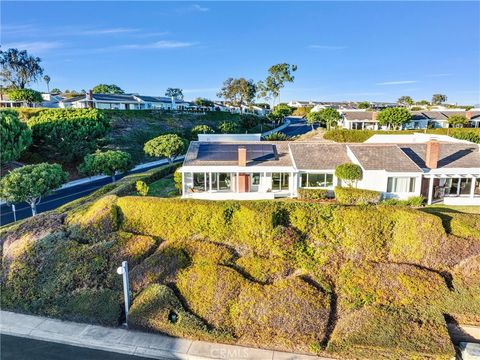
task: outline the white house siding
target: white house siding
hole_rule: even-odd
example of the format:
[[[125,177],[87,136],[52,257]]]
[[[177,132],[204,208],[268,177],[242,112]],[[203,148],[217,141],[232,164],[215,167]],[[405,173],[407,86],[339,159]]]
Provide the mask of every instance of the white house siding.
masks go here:
[[[363,170],[363,175],[362,180],[357,183],[357,187],[363,189],[372,190],[381,192],[383,198],[390,198],[407,199],[413,196],[417,196],[421,195],[421,185],[422,173],[404,173],[406,172],[398,173],[388,172],[384,170]],[[415,188],[413,192],[387,192],[388,177],[393,177],[408,178],[412,177],[415,178]]]

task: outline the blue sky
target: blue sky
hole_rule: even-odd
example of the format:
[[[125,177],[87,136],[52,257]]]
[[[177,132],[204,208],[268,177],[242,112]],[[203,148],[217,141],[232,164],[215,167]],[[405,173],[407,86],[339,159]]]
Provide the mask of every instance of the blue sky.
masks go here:
[[[395,101],[400,95],[411,95],[415,100],[430,99],[433,93],[446,93],[450,102],[480,104],[480,2],[186,2],[59,2],[1,2],[1,48],[13,47],[24,48],[42,58],[45,71],[51,78],[51,86],[63,89],[88,89],[99,83],[115,83],[127,91],[162,96],[167,87],[182,87],[187,99],[199,96],[213,98],[226,77],[244,77],[259,80],[265,77],[269,66],[283,61],[298,65],[295,83],[287,86],[281,94],[281,99]],[[45,84],[37,83],[33,87],[44,91]]]

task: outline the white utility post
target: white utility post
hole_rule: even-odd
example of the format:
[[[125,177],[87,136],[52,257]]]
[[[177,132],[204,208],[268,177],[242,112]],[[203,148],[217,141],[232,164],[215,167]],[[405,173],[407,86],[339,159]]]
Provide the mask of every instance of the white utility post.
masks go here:
[[[124,300],[125,306],[125,312],[126,320],[128,320],[128,315],[130,304],[130,295],[129,284],[128,269],[128,265],[127,261],[123,261],[121,266],[117,268],[117,274],[122,275],[123,281]]]

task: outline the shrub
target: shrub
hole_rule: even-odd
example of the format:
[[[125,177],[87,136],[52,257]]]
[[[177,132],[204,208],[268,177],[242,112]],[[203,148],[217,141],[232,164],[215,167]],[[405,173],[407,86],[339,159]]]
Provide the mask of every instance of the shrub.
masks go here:
[[[299,351],[309,351],[311,345],[320,343],[324,338],[326,333],[330,307],[329,305],[328,296],[298,278],[291,278],[278,281],[271,285],[264,286],[256,284],[243,287],[239,295],[238,302],[232,309],[235,319],[235,332],[241,340],[247,343],[257,345],[268,343],[273,347],[287,348]]]
[[[273,256],[269,258],[258,256],[254,254],[249,254],[239,258],[236,262],[236,265],[242,269],[242,273],[246,273],[251,278],[260,283],[272,283],[272,282],[286,277],[295,271],[295,264],[279,256]]]
[[[474,238],[479,239],[480,229],[480,215],[469,214],[455,213],[451,213],[450,229],[451,233],[457,236],[467,238]]]
[[[465,140],[475,143],[480,144],[480,134],[476,133],[473,131],[467,131],[463,132],[453,132],[451,136],[458,139]]]
[[[221,133],[226,134],[233,133],[237,133],[239,132],[239,128],[238,124],[230,121],[223,121],[218,127],[218,129]]]
[[[381,193],[377,191],[367,190],[363,189],[349,188],[345,188],[337,186],[334,191],[337,202],[344,205],[360,205],[375,204],[379,202],[381,197]]]
[[[440,313],[429,317],[412,315],[404,312],[392,309],[370,307],[366,307],[344,315],[338,321],[327,350],[350,357],[367,358],[385,358],[392,359],[419,358],[423,357],[450,360],[455,354],[443,317]]]
[[[290,137],[285,134],[281,132],[274,132],[264,137],[264,140],[269,141],[287,141],[291,139]]]
[[[432,304],[441,305],[448,294],[448,290],[445,280],[438,273],[419,268],[413,265],[401,264],[371,264],[365,263],[358,265],[348,261],[341,269],[338,276],[337,289],[339,293],[339,303],[342,310],[357,308],[367,305],[401,308],[405,311],[428,313]]]
[[[31,117],[26,124],[32,129],[33,145],[39,148],[44,153],[56,153],[61,160],[68,161],[82,159],[84,155],[96,149],[98,139],[105,137],[110,129],[109,121],[105,118],[101,112],[95,109],[50,109],[38,113],[38,115]]]
[[[70,213],[67,217],[65,222],[72,227],[72,230],[76,232],[74,237],[83,239],[90,243],[92,243],[104,240],[110,236],[112,232],[118,230],[118,225],[119,221],[118,216],[118,210],[116,206],[117,196],[109,195],[104,197],[93,203]]]
[[[299,189],[297,190],[298,194],[298,197],[303,200],[324,200],[329,198],[329,191],[325,189]]]
[[[422,196],[414,196],[404,200],[393,198],[386,199],[381,202],[382,205],[405,206],[407,206],[418,207],[423,205],[426,199]]]
[[[130,310],[128,320],[129,328],[161,332],[171,336],[182,337],[187,337],[197,339],[206,339],[218,337],[218,333],[209,331],[207,326],[197,317],[185,310],[181,303],[172,290],[168,286],[157,284],[153,284],[144,289],[134,301]]]
[[[135,186],[138,194],[142,196],[144,196],[148,195],[149,189],[148,185],[143,181],[137,181]]]
[[[115,233],[115,244],[112,248],[112,256],[111,260],[115,263],[119,264],[123,261],[127,261],[131,270],[135,268],[133,267],[140,263],[157,248],[157,242],[153,237],[128,233],[119,231]]]
[[[360,143],[365,141],[371,137],[376,132],[369,130],[359,130],[337,129],[326,131],[323,136],[325,140],[330,140],[341,143]]]
[[[32,89],[11,89],[6,91],[10,101],[19,101],[30,104],[35,103],[41,103],[43,100],[41,93]]]
[[[0,110],[0,164],[2,165],[11,161],[18,159],[23,151],[29,147],[32,141],[31,130],[27,127],[25,123],[21,122],[18,116],[18,113],[12,110]]]
[[[363,174],[362,169],[359,165],[350,163],[346,163],[337,166],[335,170],[335,176],[339,179],[345,182],[350,187],[356,185],[357,181],[361,180]]]
[[[209,134],[214,133],[214,131],[210,126],[206,125],[195,125],[191,130],[191,139],[196,141],[197,139],[198,141],[198,134]]]
[[[184,298],[189,309],[215,327],[215,328],[231,332],[235,329],[235,321],[232,317],[230,309],[236,302],[241,289],[247,282],[239,273],[232,269],[221,265],[205,264],[195,264],[180,273],[177,283],[177,287]]]
[[[107,175],[112,177],[112,181],[115,182],[115,175],[117,172],[124,173],[129,171],[133,167],[133,163],[130,154],[126,152],[117,150],[110,150],[103,152],[97,150],[95,153],[86,155],[83,162],[79,167],[79,171],[87,176],[100,175]]]
[[[146,142],[144,146],[144,152],[148,155],[154,157],[166,157],[170,163],[173,163],[174,159],[178,156],[184,151],[186,147],[185,140],[178,135],[174,134],[165,134],[152,139]]]
[[[62,312],[62,317],[73,321],[95,323],[103,325],[114,326],[118,325],[121,313],[121,305],[122,299],[121,292],[108,289],[90,289],[89,288],[76,290],[65,297]]]
[[[189,259],[185,252],[180,248],[163,243],[155,252],[155,253],[146,258],[142,263],[134,267],[130,272],[131,285],[132,291],[137,292],[149,285],[155,282],[161,282],[174,281],[179,271],[190,263]]]

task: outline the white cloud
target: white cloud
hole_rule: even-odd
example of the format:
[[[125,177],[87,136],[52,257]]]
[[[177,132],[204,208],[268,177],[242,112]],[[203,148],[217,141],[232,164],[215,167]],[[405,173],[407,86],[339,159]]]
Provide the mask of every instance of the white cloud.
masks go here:
[[[62,43],[54,41],[50,42],[46,41],[38,41],[36,42],[27,42],[9,43],[1,45],[5,49],[12,48],[16,48],[20,50],[27,50],[27,51],[35,54],[48,52],[48,51],[62,47]]]
[[[339,50],[348,48],[346,46],[328,45],[311,44],[311,45],[307,46],[312,49],[330,50]]]
[[[112,49],[165,49],[184,48],[193,46],[197,43],[191,42],[186,42],[167,40],[162,40],[157,42],[142,44],[129,44],[112,47]]]
[[[376,83],[376,85],[397,85],[408,84],[417,83],[417,81],[415,80],[402,80],[400,81],[391,81]]]
[[[104,28],[92,29],[80,31],[77,33],[80,35],[106,35],[123,34],[127,33],[138,32],[139,30],[140,29],[130,28],[124,28],[118,27],[120,28]]]
[[[450,73],[438,73],[436,74],[431,74],[425,75],[428,77],[446,77],[454,75]]]
[[[207,7],[197,4],[192,4],[192,5],[185,7],[181,7],[176,10],[177,13],[181,14],[197,12],[208,12],[210,9]]]
[[[202,6],[198,4],[195,4],[191,6],[191,8],[193,11],[206,12],[210,10],[210,9],[204,6]]]

